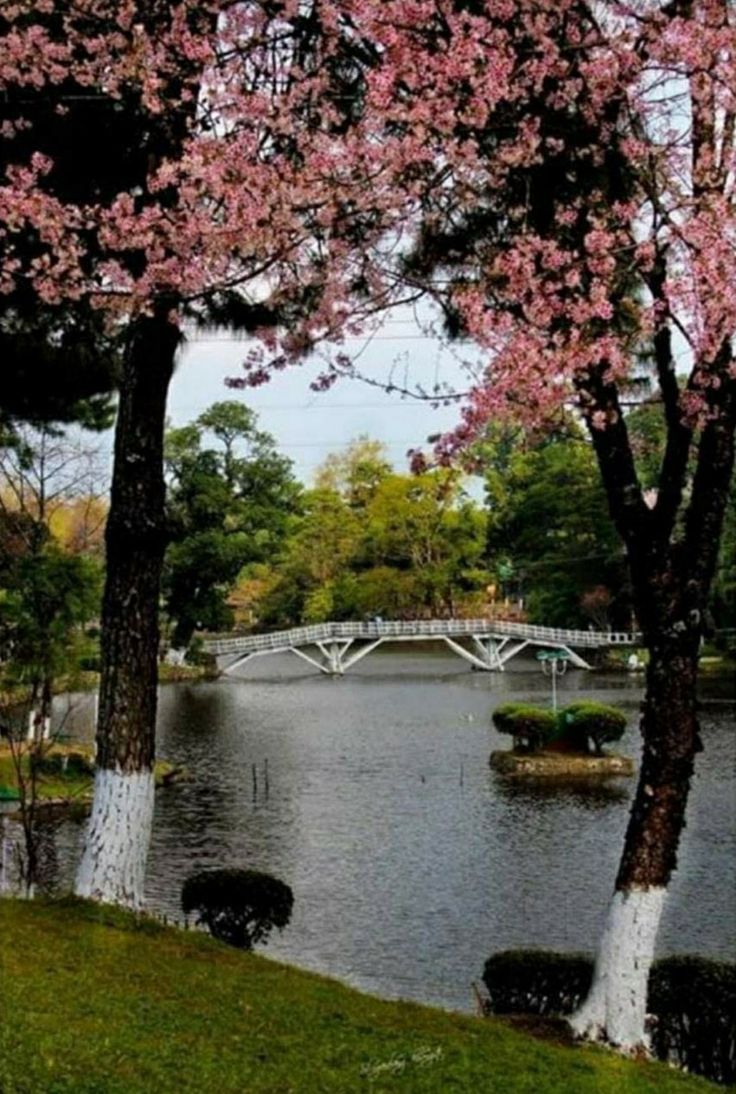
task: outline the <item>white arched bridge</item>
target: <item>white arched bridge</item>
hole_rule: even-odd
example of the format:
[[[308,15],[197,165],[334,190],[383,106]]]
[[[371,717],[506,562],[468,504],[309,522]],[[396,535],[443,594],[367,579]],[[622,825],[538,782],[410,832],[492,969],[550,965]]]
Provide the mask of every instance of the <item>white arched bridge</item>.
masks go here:
[[[347,622],[329,622],[265,634],[205,640],[204,649],[226,663],[224,673],[229,673],[246,661],[259,656],[291,652],[322,672],[331,675],[342,675],[383,643],[439,640],[477,669],[488,671],[502,671],[508,661],[529,647],[561,650],[577,668],[591,668],[578,651],[618,646],[636,645],[640,640],[637,634],[605,631],[559,629],[529,624],[486,619]]]

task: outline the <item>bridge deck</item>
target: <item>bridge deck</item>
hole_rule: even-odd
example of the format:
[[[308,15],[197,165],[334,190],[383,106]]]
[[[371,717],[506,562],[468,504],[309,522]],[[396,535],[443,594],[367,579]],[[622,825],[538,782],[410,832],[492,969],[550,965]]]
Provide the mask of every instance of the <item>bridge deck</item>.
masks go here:
[[[631,633],[553,628],[530,624],[487,619],[465,620],[433,620],[350,622],[329,622],[265,634],[206,640],[203,645],[206,651],[218,656],[227,655],[288,651],[304,646],[334,641],[361,639],[368,641],[385,640],[428,639],[450,637],[470,637],[495,639],[515,639],[529,644],[585,648],[602,648],[614,645],[635,645],[639,640],[637,635]]]

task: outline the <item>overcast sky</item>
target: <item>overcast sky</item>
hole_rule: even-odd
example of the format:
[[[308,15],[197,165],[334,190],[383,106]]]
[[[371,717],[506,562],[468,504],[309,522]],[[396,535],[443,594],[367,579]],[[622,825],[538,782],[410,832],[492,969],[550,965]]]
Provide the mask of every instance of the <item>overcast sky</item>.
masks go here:
[[[225,387],[225,378],[242,375],[241,364],[249,349],[249,341],[236,339],[224,332],[193,336],[182,352],[170,392],[168,413],[172,424],[180,425],[193,419],[215,401],[240,398],[259,414],[259,425],[274,436],[280,449],[294,462],[296,476],[309,485],[315,469],[329,453],[343,449],[351,440],[363,435],[385,442],[389,457],[398,471],[407,469],[406,450],[424,445],[428,435],[450,429],[460,418],[457,406],[433,407],[428,403],[405,398],[353,380],[340,380],[329,392],[313,392],[309,385],[321,369],[317,359],[275,374],[269,384],[239,391]],[[392,373],[396,384],[425,384],[446,383],[460,389],[468,386],[456,350],[449,350],[431,337],[422,333],[412,319],[392,318],[367,344],[365,339],[348,339],[344,348],[352,355],[357,354],[360,371],[386,382]]]

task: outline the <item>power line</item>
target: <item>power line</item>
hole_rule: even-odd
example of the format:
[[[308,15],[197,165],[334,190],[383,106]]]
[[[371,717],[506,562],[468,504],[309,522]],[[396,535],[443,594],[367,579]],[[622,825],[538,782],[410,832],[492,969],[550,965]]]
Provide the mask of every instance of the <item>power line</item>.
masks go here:
[[[374,335],[367,333],[362,335],[348,335],[343,337],[342,342],[348,342],[403,341],[407,340],[414,341],[428,341],[442,344],[441,340],[434,334],[390,335]],[[199,337],[195,335],[188,340],[188,345],[215,344],[235,344],[246,345],[251,339],[247,336],[239,337]],[[457,344],[461,344],[458,339]]]
[[[385,403],[341,403],[317,402],[306,404],[248,404],[251,409],[258,412],[262,411],[277,412],[305,411],[318,410],[323,412],[338,409],[365,410],[379,409],[383,410],[392,409],[417,409],[421,405],[406,399],[398,399],[389,397]],[[187,404],[179,407],[179,411],[190,411],[197,410],[201,404]],[[450,395],[439,395],[438,402],[447,399],[457,399],[458,397]]]
[[[277,442],[277,448],[328,448],[331,446],[343,447],[349,445],[355,438],[346,438],[315,442]],[[388,447],[396,447],[406,444],[418,444],[416,436],[415,438],[388,440],[380,439],[381,444]]]

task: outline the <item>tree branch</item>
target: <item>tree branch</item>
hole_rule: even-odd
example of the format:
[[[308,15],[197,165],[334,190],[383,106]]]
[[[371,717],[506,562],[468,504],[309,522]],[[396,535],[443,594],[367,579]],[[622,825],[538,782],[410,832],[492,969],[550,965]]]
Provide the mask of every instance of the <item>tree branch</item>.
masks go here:
[[[604,369],[600,366],[575,380],[580,399],[580,406],[588,427],[608,499],[611,516],[626,545],[633,567],[641,558],[641,548],[651,538],[653,514],[645,502],[636,470],[631,444],[616,385],[604,379]]]
[[[682,410],[673,354],[671,332],[667,315],[667,301],[665,288],[666,270],[664,255],[660,254],[647,283],[661,318],[653,340],[656,369],[662,398],[667,430],[665,449],[660,469],[658,494],[654,514],[657,525],[657,535],[661,542],[667,542],[671,535],[682,499],[692,438],[692,429],[685,424]]]
[[[722,525],[734,468],[734,434],[736,427],[736,379],[729,376],[729,368],[733,363],[733,352],[729,341],[725,341],[716,363],[721,382],[719,386],[708,388],[708,417],[701,433],[691,499],[686,515],[685,550],[686,579],[696,598],[699,590],[709,588],[716,566]]]

